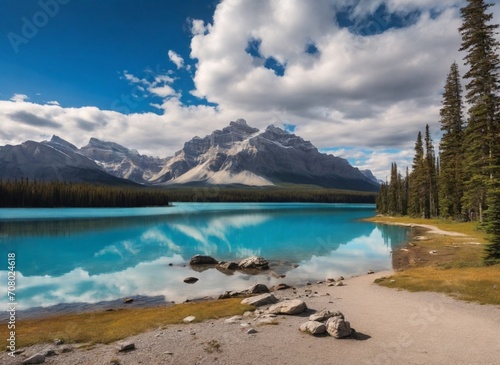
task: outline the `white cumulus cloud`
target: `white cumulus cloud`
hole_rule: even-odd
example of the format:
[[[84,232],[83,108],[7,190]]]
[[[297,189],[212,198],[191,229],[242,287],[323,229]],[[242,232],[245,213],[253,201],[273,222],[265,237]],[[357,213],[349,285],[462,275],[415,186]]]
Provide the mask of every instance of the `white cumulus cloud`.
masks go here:
[[[362,152],[363,156],[358,159],[359,167],[373,169],[377,177],[383,179],[388,172],[392,161],[407,162],[412,155],[416,136],[428,123],[433,131],[439,131],[439,112],[443,87],[451,62],[461,63],[464,55],[460,53],[460,7],[466,3],[462,0],[327,0],[304,1],[300,0],[223,0],[218,3],[212,21],[191,20],[190,62],[194,85],[193,90],[175,90],[176,72],[185,72],[190,67],[180,55],[171,49],[168,54],[176,70],[143,78],[124,70],[121,77],[135,87],[132,92],[156,97],[150,103],[158,113],[122,113],[90,107],[63,108],[53,102],[42,105],[29,102],[26,94],[16,94],[8,101],[0,101],[0,144],[45,138],[56,132],[77,145],[83,145],[91,136],[114,141],[148,154],[164,156],[171,155],[194,135],[203,136],[215,129],[221,129],[232,120],[243,118],[251,125],[262,129],[270,123],[280,126],[291,124],[295,126],[295,133],[310,141],[319,148],[335,152],[344,149],[346,153]],[[405,19],[401,25],[388,29],[388,20],[375,12],[383,5],[387,14]],[[187,105],[182,102],[185,95],[197,97],[217,105]],[[343,16],[348,18],[353,27],[342,27],[338,19]],[[494,22],[500,23],[500,6],[491,8],[495,15]],[[368,34],[363,27],[371,29],[373,34]],[[466,69],[461,65],[462,76]]]
[[[27,95],[23,94],[14,94],[10,99],[11,101],[16,102],[23,102],[29,99],[29,97]]]
[[[184,60],[179,54],[172,50],[169,50],[168,53],[169,59],[175,64],[178,69],[182,68],[184,65]]]

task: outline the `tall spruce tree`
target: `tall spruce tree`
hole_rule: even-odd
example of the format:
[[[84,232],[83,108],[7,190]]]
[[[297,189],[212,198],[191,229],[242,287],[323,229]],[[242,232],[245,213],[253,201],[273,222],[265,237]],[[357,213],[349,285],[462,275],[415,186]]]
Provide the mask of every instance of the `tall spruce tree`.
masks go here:
[[[440,212],[443,217],[459,218],[462,213],[462,207],[461,202],[463,195],[463,153],[464,125],[462,95],[462,89],[460,81],[460,77],[457,63],[455,61],[451,67],[446,81],[440,113],[441,117],[440,123],[443,134],[440,144],[439,199],[440,205]]]
[[[424,217],[427,218],[436,217],[438,214],[438,190],[437,183],[436,160],[432,137],[431,137],[429,125],[427,123],[425,131],[425,155],[423,171],[424,189],[425,194],[424,197]]]
[[[470,104],[468,124],[466,129],[464,142],[465,150],[464,169],[465,179],[464,194],[462,202],[471,219],[477,218],[482,222],[484,212],[487,206],[489,187],[494,179],[498,179],[497,157],[500,152],[499,101],[500,84],[499,79],[500,58],[497,52],[500,45],[495,38],[495,33],[498,25],[490,23],[494,15],[487,11],[493,4],[487,3],[483,0],[468,0],[466,6],[461,9],[463,24],[459,29],[462,37],[462,46],[460,50],[467,52],[464,58],[469,69],[465,76],[468,81],[466,88],[466,100]]]
[[[490,199],[489,203],[490,205],[487,214],[488,221],[487,230],[490,236],[490,243],[486,247],[486,254],[484,260],[487,265],[500,264],[500,188],[497,187],[490,192]]]
[[[421,217],[424,210],[425,184],[425,174],[424,151],[421,131],[419,132],[417,138],[415,146],[415,154],[412,166],[412,171],[409,177],[409,186],[408,209],[408,213],[410,216]]]
[[[406,172],[405,177],[402,184],[403,188],[403,199],[402,215],[408,215],[409,194],[409,186],[410,182],[409,175],[409,169],[407,165],[406,170]]]
[[[391,167],[391,175],[389,187],[389,191],[388,210],[391,215],[395,215],[400,214],[398,204],[399,199],[398,178],[397,164],[392,162]]]

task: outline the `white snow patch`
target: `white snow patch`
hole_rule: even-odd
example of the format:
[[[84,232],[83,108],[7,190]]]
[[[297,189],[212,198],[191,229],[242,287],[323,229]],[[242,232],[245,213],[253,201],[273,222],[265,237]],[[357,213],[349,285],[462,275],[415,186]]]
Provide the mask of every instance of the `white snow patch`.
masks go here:
[[[272,182],[265,178],[246,170],[236,174],[232,174],[228,172],[223,170],[215,173],[206,181],[212,184],[239,184],[253,186],[271,186],[275,185]]]

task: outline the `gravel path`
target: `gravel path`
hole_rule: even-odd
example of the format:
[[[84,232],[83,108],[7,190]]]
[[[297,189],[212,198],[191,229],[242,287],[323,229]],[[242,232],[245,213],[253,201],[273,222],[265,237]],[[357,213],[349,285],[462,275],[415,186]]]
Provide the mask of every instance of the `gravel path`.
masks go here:
[[[329,287],[325,284],[313,285],[298,289],[296,295],[290,289],[276,293],[277,298],[291,298],[300,297],[310,308],[309,312],[300,316],[278,316],[278,325],[255,326],[252,318],[247,318],[234,324],[226,324],[223,319],[201,323],[171,326],[126,339],[135,343],[136,349],[125,353],[118,353],[115,344],[97,346],[89,350],[77,348],[73,345],[40,345],[29,348],[12,360],[5,352],[0,355],[0,364],[21,364],[24,359],[38,352],[53,348],[57,355],[46,358],[45,364],[77,365],[120,364],[124,365],[141,364],[154,365],[159,364],[192,365],[197,364],[258,365],[349,364],[479,364],[499,364],[500,344],[500,308],[495,306],[485,306],[457,301],[437,293],[410,293],[373,285],[373,280],[390,272],[347,279],[343,287]],[[300,332],[298,328],[312,312],[324,308],[342,311],[357,333],[351,338],[337,340],[331,337],[316,337]],[[248,334],[248,324],[257,330],[256,334]],[[71,351],[62,353],[64,347]]]

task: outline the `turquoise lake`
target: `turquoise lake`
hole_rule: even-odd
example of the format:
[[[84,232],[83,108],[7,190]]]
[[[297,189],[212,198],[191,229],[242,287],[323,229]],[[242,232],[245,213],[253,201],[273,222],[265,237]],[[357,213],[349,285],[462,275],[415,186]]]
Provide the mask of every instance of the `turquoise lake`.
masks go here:
[[[0,209],[0,257],[4,257],[4,268],[0,268],[3,298],[7,298],[7,254],[13,251],[16,255],[17,287],[16,292],[18,309],[56,306],[54,311],[72,307],[83,308],[85,304],[101,302],[105,305],[118,304],[126,297],[135,297],[134,306],[144,302],[181,301],[220,294],[226,290],[243,290],[257,282],[271,286],[282,282],[292,285],[334,277],[361,274],[369,270],[391,269],[391,251],[407,240],[407,230],[401,227],[378,225],[358,220],[375,215],[375,207],[371,205],[254,203],[178,203],[171,207],[126,209]],[[258,275],[250,275],[236,271],[233,275],[227,275],[215,269],[197,272],[185,264],[196,254],[210,255],[219,260],[238,260],[255,254],[270,260],[272,270]],[[184,284],[183,279],[189,276],[197,277],[199,281],[193,285]]]

